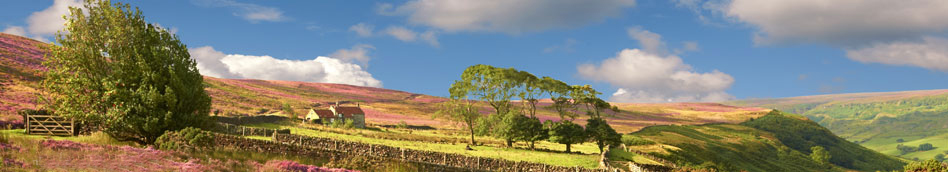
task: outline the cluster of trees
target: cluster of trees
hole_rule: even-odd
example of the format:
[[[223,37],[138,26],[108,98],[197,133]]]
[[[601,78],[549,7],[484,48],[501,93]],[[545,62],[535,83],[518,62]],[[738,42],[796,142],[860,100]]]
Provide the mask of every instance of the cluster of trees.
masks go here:
[[[910,153],[920,151],[924,151],[933,150],[936,148],[930,143],[925,143],[921,144],[917,147],[913,146],[909,146],[901,144],[899,144],[898,143],[897,148],[900,152],[902,156],[903,155]]]
[[[571,152],[570,145],[591,141],[596,142],[601,151],[605,146],[619,144],[621,137],[606,121],[603,117],[613,115],[612,113],[618,112],[618,108],[597,97],[601,93],[586,85],[569,85],[564,82],[548,77],[537,77],[531,73],[510,68],[499,68],[488,65],[475,65],[467,68],[461,75],[461,79],[454,82],[449,90],[451,100],[443,104],[438,114],[447,116],[463,124],[471,135],[471,144],[476,144],[474,136],[479,135],[491,136],[504,139],[507,146],[511,147],[514,142],[522,141],[531,143],[529,148],[533,149],[535,142],[545,140],[566,145],[566,151]],[[541,122],[536,116],[538,106],[541,98],[549,98],[553,103],[546,108],[552,109],[560,116],[561,120],[555,122],[551,120]],[[579,115],[578,111],[585,111],[589,118],[585,127],[573,122]],[[487,103],[494,111],[485,116],[481,114],[480,109],[477,103]]]
[[[70,7],[66,20],[67,25],[64,30],[56,34],[57,44],[50,46],[45,65],[49,68],[43,85],[48,94],[41,98],[47,102],[47,107],[59,115],[69,117],[85,123],[89,127],[100,129],[114,138],[148,144],[155,142],[157,138],[167,131],[179,130],[188,127],[205,127],[211,124],[208,115],[210,111],[211,99],[205,91],[203,85],[203,77],[199,74],[195,61],[191,58],[186,47],[176,36],[164,29],[146,22],[140,10],[121,3],[112,4],[109,0],[90,0],[85,3],[85,8]]]

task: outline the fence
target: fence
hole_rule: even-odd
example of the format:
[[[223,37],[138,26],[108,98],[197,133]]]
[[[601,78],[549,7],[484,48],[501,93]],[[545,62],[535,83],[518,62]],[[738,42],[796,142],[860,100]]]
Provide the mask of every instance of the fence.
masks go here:
[[[77,133],[77,128],[73,120],[64,118],[60,116],[46,115],[38,115],[26,114],[22,116],[24,117],[26,133],[36,135],[47,135],[70,136],[75,136]]]

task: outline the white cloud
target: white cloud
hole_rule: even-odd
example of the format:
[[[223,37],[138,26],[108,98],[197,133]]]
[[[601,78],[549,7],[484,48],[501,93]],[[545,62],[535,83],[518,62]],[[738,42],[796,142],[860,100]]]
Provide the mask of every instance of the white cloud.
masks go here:
[[[287,17],[283,15],[283,11],[277,8],[264,6],[248,3],[243,3],[230,0],[192,0],[192,3],[200,6],[213,7],[225,7],[230,8],[236,11],[233,15],[240,17],[253,23],[257,23],[261,21],[268,21],[273,22],[284,21],[288,19]]]
[[[664,102],[723,101],[735,98],[725,92],[733,84],[734,80],[730,75],[716,70],[706,73],[693,72],[691,65],[686,64],[676,55],[662,56],[636,49],[623,49],[615,57],[604,60],[599,66],[591,64],[584,64],[577,67],[578,73],[586,79],[597,81],[603,81],[620,88],[613,94],[612,101],[623,102]]]
[[[374,46],[366,44],[359,44],[354,46],[350,49],[340,49],[329,55],[329,57],[335,58],[350,63],[355,62],[359,62],[363,66],[367,66],[368,62],[371,57],[368,55],[370,50],[375,48]]]
[[[83,5],[80,1],[72,0],[55,0],[53,5],[43,10],[32,13],[27,19],[28,29],[31,34],[38,35],[51,35],[64,28],[65,18],[64,20],[63,16],[68,14],[68,7],[72,6],[77,7],[82,7]]]
[[[397,7],[390,4],[379,4],[376,8],[379,14],[386,15],[403,15],[408,16],[409,23],[425,25],[451,32],[458,31],[476,31],[499,32],[514,34],[525,32],[538,31],[554,28],[563,28],[574,27],[604,20],[609,17],[620,15],[623,9],[635,6],[635,0],[610,0],[588,1],[560,0],[456,0],[452,1],[434,0],[413,0]]]
[[[417,41],[419,37],[425,42],[434,47],[439,47],[440,45],[437,37],[436,32],[430,30],[420,34],[404,27],[398,26],[389,26],[384,32],[384,33],[404,42],[413,42]]]
[[[661,35],[645,30],[640,27],[632,27],[627,30],[629,36],[639,42],[643,49],[625,49],[619,52],[615,57],[603,60],[599,66],[592,64],[582,64],[577,67],[578,73],[586,79],[605,82],[619,88],[613,95],[612,101],[625,102],[666,102],[723,101],[735,98],[725,92],[733,84],[734,80],[730,75],[716,70],[706,73],[693,72],[693,68],[676,55],[683,51],[697,50],[697,42],[684,42],[682,50],[676,50],[674,54],[668,54],[665,42],[661,39]]]
[[[415,32],[408,29],[404,27],[396,26],[390,26],[392,27],[388,27],[385,31],[385,33],[393,37],[402,41],[408,42],[412,42],[416,40],[418,34]]]
[[[850,59],[864,63],[876,63],[892,65],[907,66],[916,66],[932,70],[939,70],[944,72],[948,72],[948,40],[934,37],[924,37],[921,42],[899,41],[887,43],[877,43],[873,45],[862,48],[854,49],[847,49],[847,55]]]
[[[359,23],[355,25],[354,25],[349,28],[349,31],[355,32],[358,35],[362,37],[368,37],[373,35],[374,26],[367,24],[363,23]]]
[[[945,20],[948,16],[948,1],[940,0],[922,0],[900,1],[876,0],[834,0],[830,1],[820,0],[734,0],[717,10],[725,12],[727,17],[752,25],[759,29],[755,36],[755,41],[759,44],[788,43],[826,43],[835,45],[848,46],[870,42],[899,40],[906,39],[916,39],[929,34],[946,31],[948,24]]]
[[[5,33],[20,36],[27,36],[27,34],[24,28],[19,26],[9,26],[1,32]]]
[[[434,47],[440,47],[440,44],[437,37],[436,32],[430,30],[420,34],[420,38],[430,45]]]
[[[643,29],[639,26],[635,26],[637,27],[632,27],[627,29],[628,35],[633,39],[639,41],[640,45],[645,52],[656,54],[663,55],[667,54],[666,44],[662,41],[661,36],[657,34]]]
[[[261,56],[234,54],[225,54],[210,47],[206,46],[189,50],[192,56],[198,63],[197,67],[203,75],[226,78],[243,78],[273,80],[283,80],[348,84],[361,86],[382,87],[381,81],[376,80],[372,75],[364,70],[358,65],[345,62],[339,59],[320,56],[311,60],[293,60],[277,59],[270,56]]]

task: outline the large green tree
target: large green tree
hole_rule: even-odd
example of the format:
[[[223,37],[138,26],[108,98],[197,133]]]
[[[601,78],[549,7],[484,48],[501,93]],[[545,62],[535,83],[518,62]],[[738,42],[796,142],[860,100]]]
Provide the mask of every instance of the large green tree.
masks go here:
[[[604,119],[600,118],[591,118],[587,119],[587,123],[585,129],[586,134],[590,140],[596,143],[601,153],[604,147],[611,145],[616,145],[620,144],[621,140],[621,135],[616,132]]]
[[[544,77],[539,81],[540,89],[548,95],[553,103],[549,106],[561,117],[561,120],[565,120],[567,118],[574,119],[578,116],[573,111],[576,106],[575,102],[570,98],[572,87],[564,82],[554,79],[550,77]]]
[[[567,120],[562,120],[558,122],[552,122],[550,131],[550,135],[549,139],[551,142],[563,144],[566,146],[566,151],[567,153],[571,152],[571,145],[580,143],[584,142],[587,138],[586,134],[582,126],[579,125]]]
[[[470,145],[476,145],[475,138],[475,131],[477,123],[482,117],[477,108],[472,100],[468,99],[467,92],[468,87],[453,87],[450,89],[451,95],[450,100],[441,104],[441,107],[439,111],[435,113],[436,117],[445,117],[464,125],[466,129],[470,132]]]
[[[203,86],[203,78],[197,70],[195,61],[191,58],[185,45],[181,43],[177,37],[166,30],[146,22],[142,13],[138,8],[132,8],[127,4],[117,3],[113,4],[107,0],[90,0],[85,3],[85,9],[70,7],[65,29],[56,34],[57,45],[51,47],[45,64],[49,69],[43,84],[45,89],[51,93],[45,98],[50,101],[49,107],[60,115],[73,118],[100,129],[116,139],[136,141],[142,143],[152,143],[166,131],[182,129],[189,126],[207,126],[211,100]]]

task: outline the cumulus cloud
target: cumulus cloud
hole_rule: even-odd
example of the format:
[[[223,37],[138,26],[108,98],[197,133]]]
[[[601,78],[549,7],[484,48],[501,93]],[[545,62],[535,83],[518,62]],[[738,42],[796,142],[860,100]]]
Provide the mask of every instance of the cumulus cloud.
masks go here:
[[[240,17],[252,23],[257,23],[261,21],[265,21],[274,22],[283,21],[289,19],[283,15],[283,11],[277,8],[248,3],[243,3],[230,0],[192,0],[192,3],[196,5],[208,7],[222,7],[229,8],[235,11],[233,15]]]
[[[27,36],[26,30],[23,27],[19,26],[9,26],[1,32],[5,33],[20,36]]]
[[[434,47],[440,47],[440,44],[437,37],[436,32],[430,30],[420,34],[420,38],[430,45]]]
[[[83,8],[83,5],[81,1],[73,0],[55,0],[52,5],[40,11],[33,12],[26,20],[26,28],[19,26],[9,26],[2,31],[5,33],[28,37],[43,42],[50,42],[45,38],[61,30],[65,27],[65,20],[63,16],[68,14],[68,6]]]
[[[621,51],[614,57],[605,60],[598,66],[591,64],[582,64],[577,67],[578,73],[586,79],[605,82],[619,88],[612,96],[612,101],[625,102],[690,102],[699,101],[703,102],[728,100],[735,98],[725,91],[733,84],[734,80],[730,75],[716,70],[706,73],[695,72],[690,65],[684,63],[682,59],[674,54],[668,54],[665,42],[661,39],[661,35],[645,30],[640,27],[630,27],[628,31],[628,35],[639,42],[642,49],[625,49]],[[691,46],[689,42],[685,42],[682,49],[697,49],[697,43]]]
[[[354,46],[350,49],[340,49],[329,55],[329,57],[335,58],[350,63],[355,62],[359,62],[363,66],[367,66],[369,59],[370,61],[369,51],[375,48],[374,46],[366,44],[359,44]]]
[[[354,25],[349,28],[349,31],[355,32],[358,36],[364,37],[368,37],[373,35],[374,26],[367,24],[363,23],[359,23],[355,25]]]
[[[77,7],[81,7],[83,6],[82,2],[74,0],[55,0],[53,5],[41,11],[35,12],[30,15],[27,19],[28,28],[30,33],[37,35],[51,35],[58,31],[63,29],[64,27],[65,20],[62,16],[68,14],[68,7],[72,6]]]
[[[755,42],[762,44],[783,43],[825,43],[846,46],[868,42],[899,40],[909,38],[917,38],[935,32],[944,32],[948,27],[948,22],[943,21],[948,17],[948,1],[938,0],[891,1],[879,0],[836,0],[832,1],[816,0],[795,0],[791,1],[777,0],[734,0],[719,10],[727,14],[726,16],[756,27],[760,30],[755,36]]]
[[[197,67],[203,75],[225,78],[243,78],[273,80],[283,80],[348,84],[361,86],[382,87],[381,81],[376,80],[372,75],[364,70],[358,65],[346,62],[342,60],[334,58],[320,56],[310,60],[295,60],[277,59],[270,56],[261,56],[234,54],[227,54],[215,50],[209,46],[189,49],[190,54],[198,63]]]
[[[620,88],[613,94],[612,101],[623,102],[663,102],[724,101],[734,98],[725,92],[735,81],[731,76],[717,70],[707,73],[694,72],[691,66],[685,63],[676,55],[662,56],[637,49],[623,49],[615,57],[602,61],[599,66],[592,64],[584,64],[577,67],[579,74],[584,78],[596,81],[603,81]]]
[[[862,48],[852,49],[847,49],[847,55],[850,59],[864,63],[876,63],[892,65],[907,66],[916,66],[932,70],[936,70],[948,72],[948,40],[935,37],[926,37],[919,41],[899,41],[887,43],[877,43],[873,45]]]
[[[635,0],[610,0],[588,1],[558,0],[520,0],[516,1],[502,0],[457,0],[453,1],[433,0],[413,0],[397,7],[390,4],[379,4],[376,8],[379,14],[386,15],[401,15],[408,16],[409,23],[425,25],[451,32],[458,31],[475,31],[500,32],[514,34],[525,32],[538,31],[554,28],[562,28],[579,26],[603,20],[607,18],[621,14],[623,9],[635,7]]]
[[[824,44],[844,49],[850,59],[865,63],[878,63],[891,65],[914,66],[934,70],[946,71],[943,65],[945,61],[944,36],[948,31],[948,22],[943,22],[948,16],[948,1],[936,0],[891,1],[879,0],[836,0],[832,1],[814,0],[675,0],[676,6],[693,10],[702,18],[707,12],[733,23],[746,24],[756,29],[752,39],[759,45],[811,43]]]

